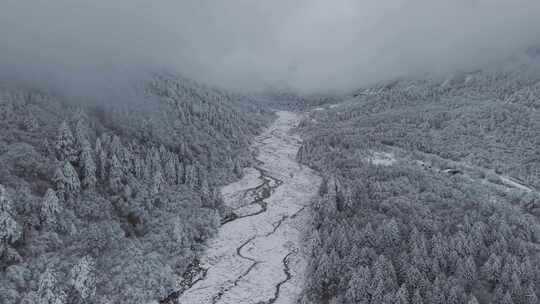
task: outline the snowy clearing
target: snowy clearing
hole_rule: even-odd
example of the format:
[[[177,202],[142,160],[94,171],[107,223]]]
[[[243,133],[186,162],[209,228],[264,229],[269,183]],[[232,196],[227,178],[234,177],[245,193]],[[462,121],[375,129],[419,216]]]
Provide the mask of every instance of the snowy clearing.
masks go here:
[[[367,161],[375,165],[389,166],[395,163],[397,161],[392,153],[382,152],[373,152],[371,156],[367,158]]]

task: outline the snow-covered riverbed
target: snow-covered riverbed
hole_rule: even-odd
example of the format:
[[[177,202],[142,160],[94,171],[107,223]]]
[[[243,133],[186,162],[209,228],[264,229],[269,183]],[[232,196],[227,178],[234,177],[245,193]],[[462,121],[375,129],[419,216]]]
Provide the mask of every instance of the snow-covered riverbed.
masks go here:
[[[289,112],[278,112],[278,118],[269,129],[258,137],[253,145],[258,163],[254,168],[247,168],[243,179],[235,183],[225,186],[222,191],[227,204],[235,209],[238,218],[223,225],[215,238],[209,242],[207,251],[201,262],[202,268],[206,269],[204,278],[193,285],[179,297],[178,303],[185,304],[228,303],[235,304],[254,303],[294,303],[302,287],[305,264],[300,244],[301,232],[306,225],[308,205],[316,193],[321,180],[315,172],[296,163],[295,156],[301,142],[297,136],[290,134],[290,130],[299,122],[299,116]]]

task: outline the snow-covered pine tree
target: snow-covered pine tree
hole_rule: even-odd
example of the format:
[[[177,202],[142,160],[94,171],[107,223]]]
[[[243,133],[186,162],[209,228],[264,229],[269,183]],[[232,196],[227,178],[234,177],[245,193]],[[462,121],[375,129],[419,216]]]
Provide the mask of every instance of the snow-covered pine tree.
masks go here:
[[[49,227],[53,229],[56,229],[60,223],[59,222],[59,217],[62,210],[62,207],[56,193],[53,189],[48,189],[45,194],[43,198],[40,210],[40,219],[43,226]]]
[[[533,283],[530,283],[524,293],[524,303],[526,304],[530,304],[539,303],[539,300],[534,287]]]
[[[411,304],[424,304],[424,301],[419,289],[416,289],[414,292],[412,299]]]
[[[100,180],[105,181],[107,174],[107,155],[105,150],[104,149],[103,144],[101,138],[97,137],[95,147],[95,152],[97,157],[98,163],[97,161],[98,169],[98,176]]]
[[[58,160],[63,161],[76,162],[78,158],[75,140],[72,132],[68,124],[64,120],[59,127],[55,144],[55,149],[56,155]]]
[[[25,115],[23,123],[25,129],[29,131],[34,131],[38,129],[39,127],[39,122],[35,116],[32,112],[29,112]]]
[[[164,190],[166,185],[166,182],[161,171],[162,170],[157,170],[154,174],[152,182],[151,194],[154,195]]]
[[[237,178],[241,178],[243,174],[242,166],[241,166],[239,161],[237,158],[234,162],[234,165],[233,172]]]
[[[474,260],[472,256],[468,256],[467,258],[461,260],[458,265],[456,274],[462,281],[467,291],[469,291],[472,286],[477,279],[477,273],[476,266]]]
[[[168,152],[170,153],[167,153],[167,157],[165,158],[164,167],[164,176],[168,183],[172,185],[176,183],[176,179],[177,175],[176,170],[178,166],[177,164],[178,160],[177,156],[172,153]]]
[[[406,286],[406,284],[402,284],[399,290],[395,293],[395,297],[392,303],[397,304],[409,304],[409,301],[408,290]]]
[[[122,144],[120,139],[119,136],[115,135],[113,135],[112,138],[112,140],[110,144],[110,150],[111,154],[115,155],[118,157],[120,156],[122,148]]]
[[[74,198],[80,194],[81,184],[77,173],[69,161],[65,161],[63,166],[57,169],[53,178],[53,181],[55,185],[57,194],[59,199],[64,202]]]
[[[70,277],[70,284],[74,291],[75,295],[73,295],[78,302],[82,303],[86,303],[95,296],[96,290],[96,283],[97,279],[95,271],[95,262],[93,258],[89,256],[85,256],[76,263],[71,270]]]
[[[398,224],[394,218],[390,219],[392,220],[386,221],[384,222],[382,226],[382,239],[385,248],[395,248],[399,246],[401,241],[401,238]]]
[[[349,282],[345,297],[348,303],[368,304],[369,302],[371,276],[369,268],[362,266],[354,272],[352,277]]]
[[[85,141],[89,140],[88,136],[89,130],[88,126],[86,122],[86,116],[82,110],[81,111],[77,116],[79,116],[78,117],[75,124],[75,130],[74,134],[78,149],[82,149],[84,147]]]
[[[469,299],[467,303],[468,304],[479,304],[478,300],[477,299],[474,295],[471,295],[469,298]]]
[[[118,194],[122,191],[123,187],[122,179],[123,177],[123,173],[121,165],[117,157],[113,154],[110,162],[109,171],[109,188],[112,193],[114,193]]]
[[[62,288],[58,283],[55,271],[48,267],[40,277],[38,289],[36,296],[38,304],[66,304],[66,294]]]
[[[80,156],[80,165],[81,173],[82,185],[84,189],[93,189],[97,182],[97,177],[96,175],[97,171],[97,167],[95,162],[92,148],[89,142],[85,138],[82,142],[82,150]]]
[[[500,304],[514,304],[514,302],[510,293],[510,292],[507,291],[504,296],[500,302]]]
[[[180,159],[179,155],[177,158],[178,159],[175,163],[176,167],[175,171],[176,173],[176,184],[182,184],[184,181],[184,166]]]
[[[22,228],[16,220],[15,217],[15,212],[12,200],[6,188],[2,185],[0,185],[0,253],[2,253],[1,250],[5,246],[12,244],[20,239],[22,235]]]

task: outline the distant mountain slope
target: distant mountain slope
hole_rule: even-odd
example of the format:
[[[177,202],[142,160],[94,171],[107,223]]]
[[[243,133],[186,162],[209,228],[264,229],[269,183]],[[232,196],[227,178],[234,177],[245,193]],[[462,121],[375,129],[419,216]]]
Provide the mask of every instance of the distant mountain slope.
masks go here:
[[[304,143],[297,155],[300,161],[326,174],[326,181],[321,187],[319,200],[314,204],[313,223],[308,235],[311,256],[308,283],[302,300],[307,303],[538,303],[540,275],[540,224],[538,220],[540,213],[540,73],[529,65],[510,64],[504,67],[453,76],[443,80],[402,80],[378,87],[359,90],[352,99],[313,112],[304,120],[300,129],[304,136]]]
[[[286,91],[274,89],[269,89],[260,95],[260,100],[264,102],[265,105],[275,108],[299,111],[303,111],[330,104],[342,101],[345,97],[345,94],[341,95],[332,93],[320,94],[303,94],[290,91]]]
[[[317,134],[328,132],[338,132],[346,134],[328,137],[335,141],[341,141],[352,149],[385,149],[391,147],[396,147],[433,154],[445,159],[464,162],[498,171],[520,179],[526,183],[540,188],[540,118],[540,68],[529,63],[523,65],[512,65],[471,73],[455,75],[442,80],[401,80],[382,86],[358,91],[353,98],[338,104],[326,111],[318,111],[316,117],[317,123],[310,126],[315,142]],[[332,143],[328,145],[316,145],[322,147],[330,147]]]
[[[216,229],[227,212],[215,187],[240,177],[242,168],[251,161],[247,144],[272,118],[272,114],[256,106],[249,99],[174,76],[157,76],[132,96],[141,97],[131,102],[91,103],[85,104],[36,90],[11,87],[0,87],[0,269],[0,303],[128,303],[143,303],[164,297],[176,288],[177,279],[196,258],[202,249],[201,245]]]

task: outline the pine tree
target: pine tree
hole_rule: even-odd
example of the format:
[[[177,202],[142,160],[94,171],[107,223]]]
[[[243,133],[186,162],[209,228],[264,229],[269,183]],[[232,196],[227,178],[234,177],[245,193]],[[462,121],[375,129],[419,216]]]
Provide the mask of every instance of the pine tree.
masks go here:
[[[320,184],[319,187],[318,192],[320,196],[323,196],[327,194],[329,190],[328,179],[329,178],[324,178]]]
[[[497,285],[494,290],[492,298],[494,303],[500,304],[505,294],[502,285]]]
[[[184,182],[184,166],[180,160],[179,157],[177,162],[175,162],[176,166],[176,184],[183,184]]]
[[[124,175],[122,169],[121,165],[118,159],[115,154],[113,154],[110,162],[108,180],[109,188],[112,193],[116,194],[120,194],[123,188],[123,184],[122,180]]]
[[[40,148],[41,149],[39,149],[42,154],[43,155],[47,157],[53,156],[55,153],[48,139],[46,138],[45,137],[41,143]]]
[[[514,272],[511,278],[509,289],[514,299],[520,299],[523,293],[522,287],[521,280],[520,276],[515,272]]]
[[[382,304],[383,302],[385,292],[384,281],[380,278],[375,284],[373,289],[372,290],[371,295],[371,299],[370,304]]]
[[[150,154],[151,168],[152,172],[162,171],[161,157],[158,149],[154,148],[152,148]]]
[[[431,241],[432,247],[431,254],[436,261],[439,265],[439,266],[442,271],[446,271],[448,267],[448,264],[445,256],[448,251],[445,246],[446,242],[445,238],[440,232],[435,235],[432,236]]]
[[[407,268],[406,277],[406,282],[408,287],[414,289],[423,289],[426,287],[425,284],[424,274],[420,272],[417,267],[413,265],[409,265]]]
[[[461,286],[455,285],[450,288],[447,299],[447,304],[457,304],[464,303],[466,300],[466,296],[465,292]]]
[[[38,304],[66,304],[66,295],[62,288],[59,285],[54,271],[48,268],[41,276],[40,279],[37,294]]]
[[[85,144],[85,141],[88,141],[88,127],[86,123],[86,115],[81,111],[78,115],[77,121],[75,125],[75,134],[74,134],[76,141],[79,150],[83,148]]]
[[[479,303],[475,296],[473,295],[472,294],[469,298],[468,302],[466,303],[469,304],[479,304]]]
[[[530,283],[527,288],[524,295],[524,304],[538,304],[539,302],[539,300],[536,294],[535,287],[534,289],[533,283]]]
[[[468,256],[466,259],[461,261],[458,265],[457,271],[457,275],[462,279],[467,290],[469,291],[472,286],[477,280],[477,276],[476,265],[472,256]]]
[[[99,178],[103,181],[107,180],[106,179],[107,173],[107,155],[102,144],[102,140],[99,138],[97,138],[96,141],[95,149],[98,160],[98,169],[99,167],[98,174]]]
[[[385,291],[395,291],[398,287],[397,282],[397,278],[395,270],[392,262],[383,255],[380,255],[377,260],[374,264],[372,269],[374,282],[382,281],[384,284]]]
[[[133,162],[134,170],[134,176],[139,179],[143,179],[144,177],[144,160],[137,156],[134,156]]]
[[[80,192],[81,186],[79,178],[77,173],[73,167],[70,162],[66,161],[62,167],[57,169],[53,178],[53,181],[55,185],[57,194],[61,201],[67,201],[76,197],[77,197]]]
[[[16,214],[13,205],[13,203],[7,190],[3,185],[0,185],[0,257],[1,255],[1,247],[2,247],[8,244],[12,244],[20,239],[22,235],[22,228],[15,219]]]
[[[196,183],[196,177],[195,179],[196,174],[196,170],[195,166],[191,165],[186,165],[186,167],[184,171],[184,183],[190,186],[190,187],[194,187]]]
[[[177,166],[178,159],[174,154],[170,153],[169,153],[164,166],[164,172],[165,178],[168,184],[172,185],[176,184],[176,182],[177,172],[176,172],[178,165]]]
[[[488,229],[484,223],[480,221],[478,221],[474,223],[470,236],[471,241],[470,243],[474,249],[473,251],[474,255],[478,255],[482,252],[485,252],[486,250],[485,242],[486,232]]]
[[[419,289],[416,289],[413,295],[412,299],[411,304],[423,304],[424,302],[421,294]]]
[[[364,227],[362,235],[363,233],[364,237],[364,244],[369,247],[375,248],[376,246],[377,241],[376,240],[377,238],[373,229],[371,223],[368,222],[366,226]]]
[[[489,282],[493,285],[497,284],[500,282],[501,270],[502,266],[501,265],[501,260],[497,254],[493,253],[489,256],[489,257],[485,264],[482,266],[481,271],[482,276]]]
[[[76,292],[77,296],[84,301],[93,298],[96,292],[96,282],[95,263],[93,259],[89,256],[85,256],[72,268],[70,278],[70,284]]]
[[[318,263],[315,275],[320,283],[322,288],[321,293],[328,297],[333,296],[333,292],[332,287],[334,278],[333,274],[334,270],[331,257],[326,253],[323,253]]]
[[[443,286],[441,280],[438,276],[433,283],[430,293],[431,294],[430,301],[431,304],[445,304],[446,300]]]
[[[520,271],[519,269],[520,278],[521,278],[523,282],[527,283],[528,282],[533,282],[535,279],[535,273],[534,268],[527,254],[523,259],[520,265]]]
[[[39,299],[36,292],[34,291],[30,291],[24,295],[21,299],[19,303],[20,304],[34,304],[39,303]]]
[[[365,267],[361,267],[354,272],[350,281],[349,281],[345,297],[349,303],[368,304],[369,302],[369,292],[371,277],[370,273],[369,268]]]
[[[395,297],[393,301],[394,304],[409,304],[409,299],[407,286],[404,284],[402,284],[399,290],[395,293]]]
[[[30,131],[34,131],[38,129],[39,127],[39,122],[36,118],[34,114],[32,112],[28,112],[28,113],[25,117],[23,123],[25,130]]]
[[[243,174],[243,170],[241,165],[240,164],[240,163],[237,158],[234,163],[234,165],[233,172],[237,178],[241,178]]]
[[[59,201],[55,191],[51,189],[48,189],[43,199],[40,212],[40,216],[42,224],[49,227],[56,228],[59,224],[59,219],[62,208]]]
[[[77,155],[77,151],[74,137],[67,123],[64,121],[60,126],[58,132],[55,144],[55,150],[58,160],[63,161],[76,162],[78,158]]]
[[[514,302],[510,293],[510,292],[507,291],[503,298],[501,302],[501,304],[514,304]]]
[[[156,194],[164,190],[165,189],[165,185],[166,183],[162,173],[161,170],[157,170],[154,174],[152,182],[151,194],[155,195]]]
[[[383,225],[383,235],[382,235],[384,247],[387,248],[395,248],[399,246],[401,241],[400,233],[398,224],[394,218],[393,217],[390,221],[386,221]]]
[[[83,140],[82,145],[82,151],[80,156],[82,179],[82,184],[85,189],[92,189],[96,186],[97,180],[96,174],[97,170],[96,164],[94,160],[93,152],[89,142],[87,140]]]
[[[117,135],[113,135],[112,138],[110,145],[110,150],[111,154],[115,155],[116,157],[120,157],[122,148],[122,144],[120,139]]]

